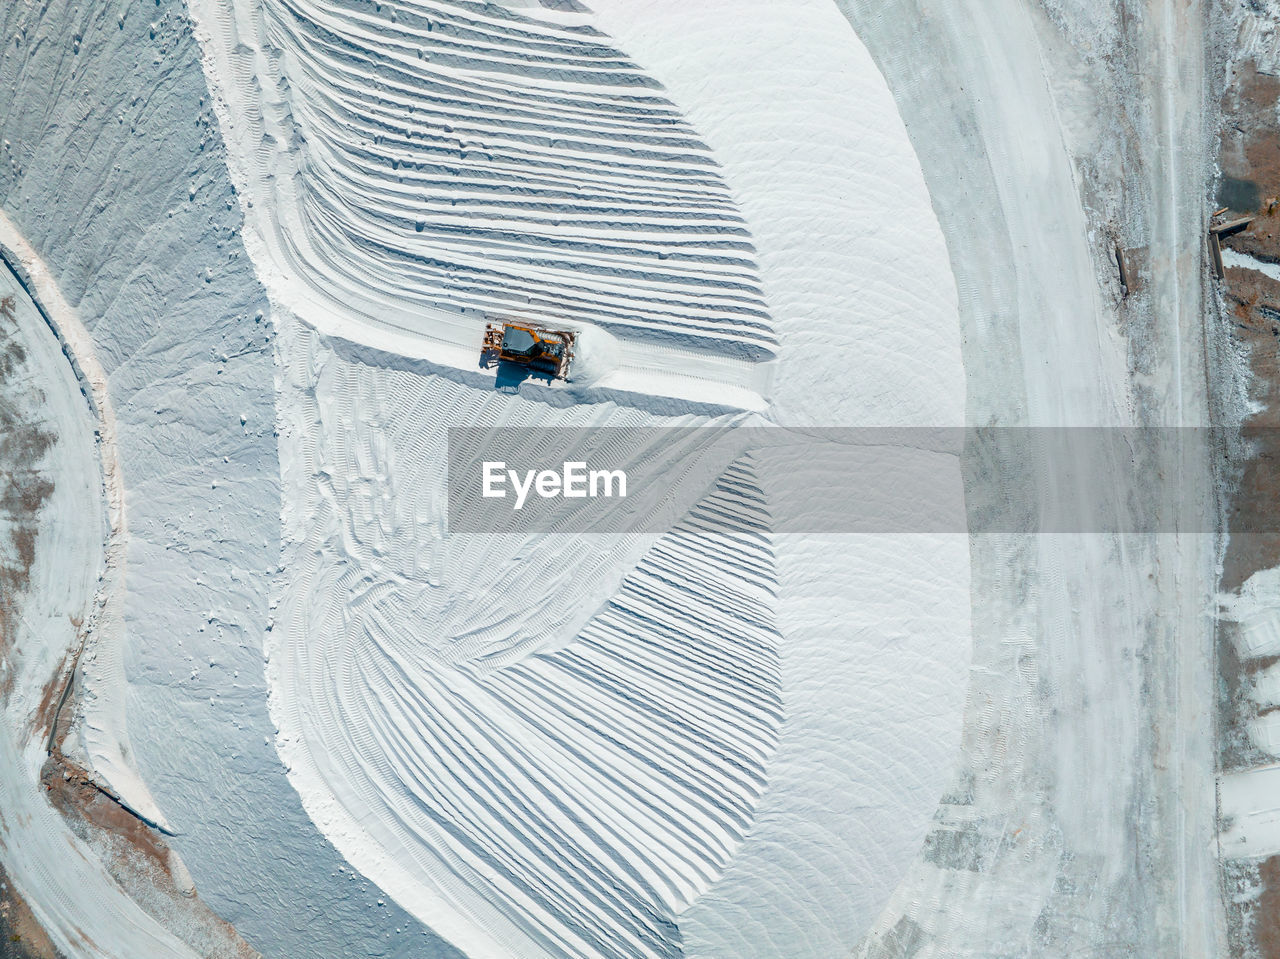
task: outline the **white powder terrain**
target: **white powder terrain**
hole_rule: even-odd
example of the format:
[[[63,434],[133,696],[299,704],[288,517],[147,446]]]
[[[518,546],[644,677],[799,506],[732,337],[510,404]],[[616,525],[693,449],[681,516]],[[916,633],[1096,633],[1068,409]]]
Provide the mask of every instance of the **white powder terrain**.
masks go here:
[[[742,27],[675,5],[650,12],[682,45],[663,44],[627,11],[439,4],[381,8],[213,7],[201,12],[209,70],[239,162],[253,252],[283,324],[281,423],[288,549],[268,654],[280,748],[310,814],[353,864],[449,941],[474,955],[729,955],[757,946],[817,957],[852,946],[921,836],[954,747],[967,646],[964,541],[844,541],[845,562],[807,541],[770,535],[770,486],[781,486],[786,464],[744,461],[723,474],[674,529],[661,538],[483,537],[444,533],[446,426],[657,426],[728,422],[705,402],[750,408],[787,425],[962,423],[956,311],[944,252],[916,166],[879,75],[835,11],[818,4],[758,5]],[[598,323],[618,342],[624,378],[592,365],[565,390],[495,391],[490,377],[383,360],[377,346],[473,368],[486,311],[571,322],[589,348]],[[780,902],[823,901],[842,888],[840,915],[804,934],[769,928]],[[714,452],[692,443],[665,451],[653,477],[682,475]],[[704,387],[671,386],[707,351],[732,358],[749,379],[712,365],[697,373]],[[273,65],[271,92],[235,85],[237,61]],[[334,122],[329,104],[363,102],[359,115],[387,118],[377,131]],[[319,231],[338,181],[362,184],[343,200],[343,229]],[[848,796],[816,811],[813,769],[834,770],[821,789]],[[485,135],[484,150],[445,151],[440,142]],[[913,677],[910,702],[884,697],[898,675]],[[462,268],[483,248],[491,285]],[[642,56],[638,66],[622,57],[610,26]],[[726,508],[742,515],[726,530],[706,523]],[[912,231],[888,223],[910,203]],[[427,281],[437,260],[449,265],[442,284]],[[795,142],[823,145],[793,159]],[[729,294],[746,282],[756,303]],[[727,51],[709,65],[698,51]]]
[[[247,208],[251,243],[267,288],[319,328],[463,368],[474,367],[485,314],[565,322],[589,334],[604,330],[623,341],[592,378],[630,383],[637,370],[648,370],[678,393],[704,397],[711,384],[685,383],[676,374],[711,381],[745,404],[758,378],[754,362],[773,356],[776,345],[748,230],[713,156],[656,81],[627,59],[584,11],[476,5],[281,4],[198,5],[210,73],[234,149],[232,167],[254,205]]]
[[[1202,231],[1211,172],[1211,114],[1205,102],[1207,9],[1181,4],[1000,3],[965,6],[849,1],[839,5],[877,56],[911,131],[948,241],[960,294],[970,419],[992,424],[1203,426],[1213,403],[1232,404],[1231,365],[1217,320],[1205,307]],[[1115,954],[1199,956],[1228,954],[1217,875],[1212,705],[1215,578],[1222,542],[1211,534],[1212,466],[1203,460],[1189,466],[1176,491],[1153,478],[1130,492],[1135,504],[1169,520],[1159,536],[1069,535],[977,538],[973,548],[974,656],[960,774],[942,802],[920,858],[857,952],[867,957]],[[1014,478],[992,474],[980,453],[969,460],[969,490],[997,491]],[[1088,457],[1072,465],[1103,488],[1123,488],[1114,464]],[[1141,287],[1120,289],[1116,249],[1140,265]]]
[[[823,469],[847,451],[820,427],[1189,425],[1205,422],[1214,362],[1203,308],[1200,199],[1208,179],[1203,26],[1196,11],[1165,0],[1106,5],[1000,0],[984,5],[899,0],[192,0],[106,10],[55,0],[1,10],[0,199],[8,247],[26,249],[77,333],[72,368],[21,302],[32,367],[0,383],[13,396],[43,391],[53,494],[36,514],[31,582],[4,603],[24,617],[18,656],[1,647],[0,801],[0,867],[63,956],[224,955],[163,910],[137,905],[40,793],[47,743],[30,731],[49,679],[84,640],[65,748],[127,812],[171,832],[178,876],[266,956],[890,959],[910,956],[1225,955],[1215,865],[1210,653],[1219,540],[1203,534],[1212,493],[1208,463],[1193,463],[1179,501],[1158,482],[1119,497],[1174,523],[1162,536],[1041,535],[1033,509],[1003,535],[838,532],[832,508],[880,494]],[[502,536],[450,527],[450,429],[465,427],[470,458],[513,427],[536,457],[551,427],[587,460],[609,427],[644,452],[630,478],[640,530],[616,533],[583,503],[550,530],[524,515]],[[579,334],[579,354],[567,382],[479,366],[486,322],[534,321]],[[1016,484],[982,448],[905,450],[942,506],[1000,507]],[[1276,824],[1262,775],[1230,795],[1234,855],[1268,846]],[[1072,472],[1119,489],[1128,472],[1081,436]],[[1229,614],[1262,623],[1271,608],[1264,576]],[[787,444],[754,448],[739,426],[774,430]],[[1130,251],[1132,289],[1116,283],[1115,249]],[[105,401],[87,409],[78,369]],[[66,616],[101,609],[80,634]]]
[[[121,889],[105,865],[47,802],[41,780],[54,718],[67,706],[64,697],[49,699],[51,685],[71,672],[103,693],[85,697],[80,748],[106,788],[122,790],[143,814],[155,816],[153,801],[120,750],[128,745],[114,720],[123,683],[109,683],[120,657],[118,568],[121,513],[114,447],[103,424],[115,422],[106,407],[100,367],[76,354],[87,346],[87,336],[40,262],[0,216],[0,356],[3,369],[4,453],[11,461],[0,518],[0,547],[6,603],[0,669],[0,701],[4,721],[0,736],[0,840],[7,880],[20,888],[48,941],[66,955],[189,957],[197,955]],[[105,637],[83,655],[85,635]]]

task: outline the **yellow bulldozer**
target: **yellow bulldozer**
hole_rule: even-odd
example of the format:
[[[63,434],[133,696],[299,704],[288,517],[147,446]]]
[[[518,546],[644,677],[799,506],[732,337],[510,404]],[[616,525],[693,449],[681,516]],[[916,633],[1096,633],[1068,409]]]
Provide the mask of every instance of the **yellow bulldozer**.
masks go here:
[[[513,321],[500,324],[487,323],[481,360],[487,367],[499,362],[509,362],[543,372],[560,379],[567,379],[574,352],[576,337],[574,332],[553,330],[525,321]]]

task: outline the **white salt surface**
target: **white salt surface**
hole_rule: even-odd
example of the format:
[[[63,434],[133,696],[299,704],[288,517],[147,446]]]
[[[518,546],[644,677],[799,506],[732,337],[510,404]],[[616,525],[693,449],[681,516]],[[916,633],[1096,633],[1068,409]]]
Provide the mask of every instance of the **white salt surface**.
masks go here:
[[[1219,596],[1223,618],[1238,623],[1237,641],[1238,651],[1243,658],[1255,658],[1280,654],[1280,567],[1258,571],[1249,577],[1237,593]]]
[[[462,369],[474,368],[487,315],[549,320],[588,332],[598,326],[646,348],[621,350],[615,370],[594,372],[601,385],[759,409],[762,361],[777,349],[748,233],[712,156],[668,98],[580,14],[441,3],[302,5],[204,2],[193,5],[232,167],[246,199],[246,244],[269,291],[323,331]]]
[[[1254,270],[1263,274],[1274,280],[1280,281],[1280,265],[1264,261],[1245,253],[1227,248],[1221,250],[1223,265],[1228,268],[1238,268]]]
[[[76,360],[82,378],[67,401],[92,403],[96,418],[89,431],[97,430],[100,461],[89,475],[99,476],[106,530],[92,556],[73,549],[69,562],[102,565],[93,607],[83,616],[88,638],[80,665],[79,715],[66,746],[118,799],[149,822],[168,829],[166,820],[134,766],[125,721],[125,687],[122,657],[125,624],[123,620],[126,526],[123,483],[116,444],[114,413],[107,392],[107,377],[97,357],[92,340],[76,313],[63,298],[45,264],[5,215],[0,212],[0,243],[17,259],[57,329],[63,349]],[[72,482],[82,482],[83,469],[68,471]],[[57,647],[57,655],[78,645],[70,641]],[[97,509],[93,518],[84,521],[93,524],[100,514]]]
[[[919,166],[888,88],[862,43],[832,5],[813,0],[710,0],[706,2],[604,0],[592,4],[596,23],[669,92],[713,152],[752,232],[771,313],[783,346],[768,396],[770,418],[786,425],[961,425],[964,421],[964,386],[955,288],[944,243]]]
[[[278,311],[286,549],[275,623],[267,641],[277,744],[309,813],[343,855],[417,917],[472,955],[831,955],[852,947],[921,841],[957,745],[968,652],[968,553],[964,539],[787,537],[768,534],[769,516],[805,505],[775,497],[789,463],[764,456],[739,461],[668,538],[505,541],[443,534],[443,430],[450,425],[698,425],[684,399],[751,409],[786,425],[958,425],[965,409],[954,286],[923,181],[884,82],[844,21],[821,3],[603,6],[597,14],[443,3],[349,6],[196,3],[206,63],[247,217],[246,245]],[[606,324],[618,348],[599,351],[566,407],[560,388],[498,392],[484,376],[438,369],[474,367],[483,311]],[[726,541],[697,519],[719,496],[754,523]],[[494,171],[532,191],[513,203],[490,189]],[[335,35],[361,48],[352,62],[325,48]],[[674,448],[669,468],[684,470],[707,455]],[[469,272],[486,263],[505,272],[497,284]],[[426,359],[405,364],[350,342]],[[528,53],[514,72],[502,66],[515,45]]]
[[[1224,776],[1219,781],[1220,820],[1225,826],[1219,836],[1222,855],[1229,858],[1250,858],[1271,856],[1280,853],[1280,766],[1270,765]]]
[[[66,654],[79,646],[74,619],[94,627],[101,619],[100,592],[108,514],[104,508],[101,463],[94,433],[97,423],[60,343],[9,269],[0,265],[0,296],[12,297],[19,342],[27,356],[5,375],[6,402],[29,407],[27,412],[54,441],[37,465],[54,486],[40,513],[29,586],[22,596],[8,597],[18,612],[14,645],[0,679],[11,683],[0,731],[0,840],[6,875],[61,953],[75,959],[134,959],[138,957],[189,957],[195,955],[129,898],[48,801],[39,777],[47,755],[45,736],[33,712]],[[20,258],[46,305],[58,311],[63,324],[74,317],[54,288],[45,269],[0,214],[0,242]],[[130,769],[112,781],[127,788],[135,780],[141,789],[129,792],[143,803],[150,797]],[[103,645],[119,640],[109,635]]]
[[[453,422],[704,423],[731,407],[789,424],[959,422],[962,397],[953,285],[922,181],[885,88],[850,30],[819,3],[603,3],[594,14],[575,5],[197,0],[205,63],[247,222],[245,242],[279,312],[285,559],[268,647],[279,747],[307,809],[346,856],[408,908],[478,955],[843,955],[900,873],[950,772],[968,641],[966,551],[946,539],[789,539],[749,527],[728,543],[690,522],[667,541],[495,544],[442,536],[441,431]],[[257,299],[232,263],[241,252],[214,137],[204,137],[178,12],[98,16],[125,48],[75,44],[62,72],[37,68],[68,35],[55,2],[28,19],[13,5],[15,85],[40,89],[9,112],[3,183],[32,171],[5,199],[59,256],[60,278],[105,309],[93,332],[111,366],[135,473],[130,607],[147,746],[192,849],[192,871],[269,954],[346,954],[391,925],[290,812],[292,797],[262,755],[254,663],[265,568],[275,549],[268,360],[239,366],[243,389],[212,387],[234,313]],[[1206,617],[1212,551],[1186,542],[1141,547],[1103,537],[978,546],[973,572],[981,628],[962,769],[908,882],[899,885],[865,948],[944,956],[1111,949],[1138,955],[1211,955],[1216,897]],[[1151,248],[1152,344],[1139,343],[1100,291],[1097,219],[1079,203],[1101,110],[1060,60],[1086,68],[1077,51],[1055,51],[1076,4],[1055,3],[1052,25],[1025,4],[843,3],[891,76],[932,174],[962,280],[973,419],[1009,423],[1197,422],[1204,406],[1198,251],[1204,177],[1197,142],[1204,57],[1196,19],[1159,3],[1126,30],[1151,110],[1130,99],[1142,138],[1130,235]],[[584,331],[584,354],[573,384],[501,394],[474,365],[485,314],[557,319]],[[760,456],[724,468],[726,485],[707,499],[760,522],[801,505],[775,495],[791,464]],[[1277,630],[1265,591],[1238,609],[1263,649]],[[107,130],[173,131],[163,144],[90,136],[83,99]],[[1234,807],[1253,838],[1275,810],[1247,795]],[[1137,391],[1125,359],[1147,346],[1154,361]],[[201,736],[163,748],[174,715]],[[192,137],[188,156],[160,150],[182,130]],[[48,849],[37,843],[19,867],[36,875]],[[158,954],[126,932],[119,954]],[[181,108],[161,106],[175,82],[190,94]],[[43,119],[46,90],[60,90],[60,110]],[[201,274],[204,294],[169,280]],[[84,896],[100,919],[123,913]],[[161,407],[184,422],[157,430]],[[698,458],[674,449],[673,469]]]
[[[887,73],[927,172],[960,285],[971,416],[978,423],[1103,426],[1130,423],[1198,425],[1207,421],[1202,277],[1204,156],[1204,49],[1200,20],[1175,4],[1148,4],[1121,28],[1080,27],[1119,12],[1083,2],[950,4],[837,0]],[[917,863],[856,954],[942,957],[1045,954],[1214,955],[1223,944],[1214,826],[1212,721],[1212,624],[1205,614],[1217,570],[1211,537],[1191,535],[1146,541],[1101,535],[984,537],[973,542],[974,660],[961,770]],[[1151,246],[1151,301],[1120,303],[1111,252],[1096,197],[1114,190],[1120,243]],[[1127,56],[1152,67],[1131,78],[1112,66]],[[1209,481],[1201,471],[1183,489],[1208,499]],[[1147,181],[1119,184],[1137,155]],[[1126,108],[1138,102],[1146,125],[1134,134]],[[1163,510],[1166,490],[1154,483],[1142,494]],[[1090,461],[1079,466],[1104,479],[1112,466]],[[1152,322],[1135,331],[1133,307]],[[1116,855],[1138,847],[1143,858]],[[1128,365],[1142,356],[1140,377]]]

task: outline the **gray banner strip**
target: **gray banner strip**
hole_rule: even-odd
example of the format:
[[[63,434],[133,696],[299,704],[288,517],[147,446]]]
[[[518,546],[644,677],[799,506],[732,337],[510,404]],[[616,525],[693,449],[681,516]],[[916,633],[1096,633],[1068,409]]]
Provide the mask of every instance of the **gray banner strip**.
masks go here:
[[[1211,493],[1213,468],[1229,447],[1254,456],[1248,482],[1269,489],[1280,451],[1280,429],[1231,432],[1209,428],[874,428],[798,430],[762,427],[653,428],[500,428],[450,428],[448,474],[449,530],[455,533],[663,534],[683,520],[694,505],[714,495],[727,469],[736,463],[775,533],[1160,533],[1280,532],[1280,516],[1221,516]],[[725,517],[726,529],[736,529],[734,517]]]

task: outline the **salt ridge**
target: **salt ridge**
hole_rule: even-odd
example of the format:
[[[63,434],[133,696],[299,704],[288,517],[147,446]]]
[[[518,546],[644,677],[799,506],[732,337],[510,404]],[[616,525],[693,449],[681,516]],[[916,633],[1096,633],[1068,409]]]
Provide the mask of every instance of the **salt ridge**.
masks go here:
[[[273,1],[258,5],[195,4],[209,74],[246,202],[247,242],[269,288],[288,298],[301,318],[322,330],[462,368],[474,368],[486,317],[517,317],[590,331],[599,329],[650,348],[626,350],[609,385],[756,407],[757,364],[776,355],[777,340],[765,301],[750,235],[711,152],[653,80],[633,64],[581,13],[456,2],[365,5]]]

